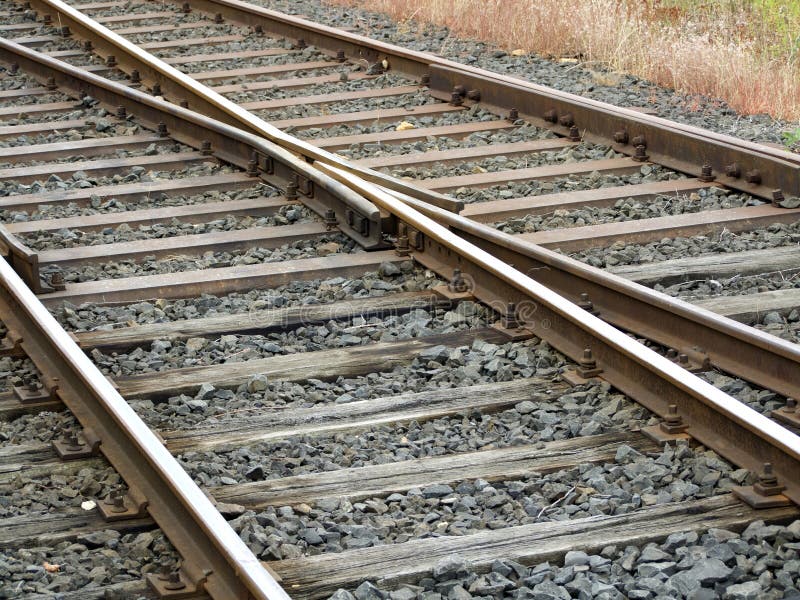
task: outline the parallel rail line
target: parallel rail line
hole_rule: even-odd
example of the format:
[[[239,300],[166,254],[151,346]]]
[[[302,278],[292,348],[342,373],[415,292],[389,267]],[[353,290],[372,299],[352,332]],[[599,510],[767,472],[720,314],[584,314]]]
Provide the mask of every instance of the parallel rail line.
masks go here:
[[[6,260],[1,265],[0,315],[7,329],[5,352],[28,355],[40,372],[41,384],[0,396],[0,413],[9,416],[67,406],[84,428],[79,438],[55,444],[80,466],[100,452],[125,479],[130,492],[116,502],[132,520],[114,527],[160,526],[183,558],[183,568],[171,577],[149,576],[150,584],[166,598],[172,590],[221,598],[321,597],[359,582],[379,563],[389,580],[402,581],[430,570],[438,559],[456,551],[486,564],[486,551],[528,563],[552,559],[572,548],[596,549],[617,541],[643,543],[687,528],[740,527],[757,518],[778,521],[794,517],[800,498],[800,437],[692,374],[682,366],[714,367],[788,397],[799,397],[800,347],[546,249],[591,247],[601,240],[657,239],[676,232],[743,231],[774,222],[794,223],[798,210],[779,206],[781,199],[800,194],[799,156],[606,105],[378,42],[234,0],[197,0],[188,8],[202,13],[194,21],[173,22],[185,9],[90,18],[59,0],[35,0],[29,5],[60,27],[55,36],[27,23],[0,28],[0,62],[45,84],[44,88],[4,91],[0,99],[51,94],[72,97],[0,110],[0,119],[18,113],[55,120],[0,127],[4,139],[68,129],[136,126],[148,131],[89,140],[47,142],[0,149],[1,172],[0,180],[25,184],[49,175],[116,178],[112,183],[5,196],[0,203],[6,211],[77,205],[94,206],[106,199],[130,201],[249,188],[263,181],[283,191],[283,195],[9,222],[0,230]],[[172,456],[199,448],[217,451],[305,432],[331,432],[414,419],[428,420],[470,409],[501,410],[527,397],[557,397],[564,385],[534,379],[499,383],[507,398],[467,387],[463,392],[407,394],[371,402],[263,416],[220,429],[152,432],[125,401],[195,393],[207,382],[230,389],[245,384],[255,372],[285,382],[388,371],[439,345],[459,347],[481,340],[499,344],[528,339],[534,334],[577,363],[571,383],[592,382],[597,375],[672,425],[648,432],[659,443],[688,435],[737,465],[758,473],[767,462],[778,483],[737,491],[760,512],[728,497],[642,509],[639,513],[563,524],[539,523],[459,538],[447,537],[261,564],[219,513],[298,504],[333,496],[361,499],[430,484],[476,478],[499,479],[612,459],[623,442],[647,451],[658,447],[641,435],[614,434],[550,443],[545,450],[523,446],[215,488],[208,499]],[[311,363],[302,353],[114,378],[116,389],[81,350],[122,350],[161,340],[277,331],[361,315],[407,312],[419,307],[451,306],[474,298],[494,309],[502,318],[495,327],[318,352]],[[411,260],[451,282],[433,292],[343,302],[324,307],[251,313],[245,321],[235,315],[68,335],[48,312],[66,303],[106,305],[240,292],[329,277],[355,275]],[[484,224],[508,217],[580,206],[608,206],[621,197],[653,198],[664,193],[697,191],[719,183],[774,203],[665,218],[510,235]],[[377,72],[401,73],[410,83],[383,89],[306,96],[309,106],[407,95],[424,88],[434,101],[420,106],[267,121],[255,114],[303,102],[305,97],[236,103],[223,94],[311,86],[341,78],[320,72],[365,60]],[[314,245],[337,229],[368,251],[150,275],[64,282],[62,272],[87,265],[280,247],[288,242]],[[319,216],[307,222],[42,250],[30,249],[27,235],[71,229],[99,232],[125,224],[201,223],[224,216],[269,217],[301,204]],[[465,205],[445,192],[592,173],[635,173],[647,161],[700,177]],[[298,48],[309,43],[335,59],[180,72],[174,67],[226,60],[259,60],[285,54],[277,47],[159,59],[147,52],[245,39],[242,33],[207,36],[228,21],[257,28],[257,34],[292,38]],[[378,170],[433,164],[454,165],[491,156],[519,156],[573,147],[583,141],[607,144],[620,158],[408,181]],[[332,152],[358,144],[393,143],[511,128],[521,118],[560,137],[351,161]],[[300,138],[287,133],[333,124],[354,125],[463,112],[473,106],[512,118],[382,132]],[[32,446],[6,454],[6,473],[55,469],[46,447]],[[163,181],[126,183],[120,174],[131,168],[191,169],[194,162],[205,172]],[[135,44],[120,36],[201,28],[199,37]],[[25,518],[8,530],[18,541],[50,535],[50,520],[34,526]],[[61,59],[86,60],[85,52],[58,44],[77,36],[106,63],[72,66]],[[83,514],[60,514],[62,535],[86,523]],[[646,339],[682,357],[677,363],[623,332]],[[105,117],[92,116],[88,96],[109,112]],[[108,159],[116,150],[157,153]],[[65,162],[74,151],[95,160]],[[103,3],[81,7],[86,11],[114,8]],[[159,154],[157,149],[177,144],[185,147]],[[793,424],[789,408],[777,420]],[[348,80],[375,77],[357,71]],[[98,515],[89,526],[107,527]]]

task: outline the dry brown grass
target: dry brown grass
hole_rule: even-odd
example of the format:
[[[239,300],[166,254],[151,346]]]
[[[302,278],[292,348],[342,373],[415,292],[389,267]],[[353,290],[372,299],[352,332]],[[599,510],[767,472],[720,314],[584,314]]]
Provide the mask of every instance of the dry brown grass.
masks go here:
[[[689,94],[700,94],[724,100],[737,111],[747,114],[767,113],[777,118],[800,122],[800,17],[794,0],[714,0],[696,4],[696,0],[502,0],[328,0],[332,4],[358,6],[390,15],[395,20],[409,20],[447,26],[458,36],[488,41],[508,49],[522,49],[542,55],[557,57],[577,57],[583,62],[603,65],[613,71],[626,72]]]

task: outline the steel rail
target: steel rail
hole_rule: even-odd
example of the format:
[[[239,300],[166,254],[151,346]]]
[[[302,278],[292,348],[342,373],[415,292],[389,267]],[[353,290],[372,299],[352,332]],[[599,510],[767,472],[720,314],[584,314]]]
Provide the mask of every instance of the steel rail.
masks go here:
[[[286,188],[295,176],[311,183],[310,194],[307,186],[300,186],[298,192],[307,206],[324,217],[327,209],[334,209],[340,228],[366,248],[382,246],[380,211],[370,202],[319,171],[310,164],[284,148],[261,137],[157,98],[140,91],[109,80],[7,40],[0,38],[0,60],[17,63],[20,67],[44,80],[52,76],[54,84],[79,96],[88,94],[105,105],[112,114],[121,106],[153,130],[163,125],[174,139],[199,148],[206,142],[210,143],[214,155],[223,160],[243,168],[258,167],[258,175],[269,182]],[[365,219],[370,223],[366,232],[354,222],[348,224],[348,213],[356,219]],[[257,165],[250,164],[255,155]]]
[[[800,196],[800,155],[650,115],[535,84],[529,81],[462,64],[427,53],[411,50],[237,0],[191,0],[192,6],[246,26],[263,28],[264,32],[304,41],[332,54],[342,51],[349,57],[361,58],[372,64],[387,59],[392,69],[418,76],[429,76],[431,88],[440,99],[450,100],[454,89],[478,91],[482,105],[506,111],[517,109],[521,116],[563,135],[569,135],[570,125],[575,123],[586,139],[607,144],[622,153],[632,154],[636,151],[631,141],[643,135],[647,153],[654,162],[696,176],[701,174],[703,165],[710,165],[718,182],[735,189],[770,199],[775,188],[787,195]],[[726,175],[726,167],[737,165],[740,174],[734,177]],[[628,139],[626,143],[615,142],[617,132],[623,132]],[[760,182],[747,182],[748,174]]]
[[[129,73],[137,69],[142,80],[161,87],[164,95],[176,99],[186,100],[195,110],[220,121],[241,127],[312,161],[319,161],[335,165],[383,186],[456,212],[463,209],[463,203],[438,193],[420,189],[403,181],[373,170],[358,166],[343,158],[284,132],[162,60],[137,46],[123,37],[60,0],[31,0],[30,4],[44,12],[55,11],[62,23],[70,28],[70,33],[91,41],[96,51],[105,52],[114,57],[118,67]]]
[[[792,375],[797,366],[796,349],[776,347],[768,336],[685,304],[667,300],[661,295],[641,287],[607,276],[606,278],[588,277],[581,282],[582,292],[590,293],[597,304],[602,304],[609,319],[622,327],[678,349],[700,361],[707,358],[722,369],[789,396],[797,396],[798,386]],[[496,239],[502,238],[502,234],[474,224],[470,225],[468,221],[454,219],[463,224],[461,232],[480,230]],[[629,292],[623,295],[629,300],[624,311],[620,311],[621,305],[616,302],[620,296],[614,289],[621,286]],[[574,288],[557,281],[548,282],[565,293],[575,293]],[[660,316],[670,318],[650,319],[648,314],[657,310],[661,305]],[[508,244],[493,245],[494,252],[508,251]],[[447,221],[448,216],[439,210],[436,218]],[[195,83],[201,93],[205,94],[204,86]],[[403,197],[402,193],[390,190],[397,197]],[[541,268],[542,264],[536,263],[530,269]],[[293,138],[281,132],[281,139]],[[693,323],[693,329],[686,331],[688,323]],[[696,345],[687,347],[687,339]],[[235,106],[238,112],[248,113]],[[737,344],[729,344],[733,340],[737,340]],[[701,339],[702,347],[696,346]]]
[[[288,596],[215,508],[211,501],[184,470],[163,444],[54,318],[4,259],[0,263],[0,314],[5,325],[22,335],[21,346],[47,379],[55,385],[60,398],[87,431],[91,430],[100,440],[100,450],[131,488],[144,495],[148,512],[191,567],[191,572],[200,573],[206,593],[221,600],[250,597],[266,600],[290,600]]]
[[[800,504],[800,437],[708,383],[617,329],[474,243],[458,235],[410,205],[398,200],[394,195],[369,182],[355,180],[352,174],[328,165],[317,165],[322,171],[341,181],[348,180],[367,198],[423,235],[411,254],[416,261],[450,278],[457,267],[470,279],[474,297],[504,313],[510,301],[519,308],[518,315],[524,326],[575,361],[582,359],[585,348],[590,348],[604,379],[658,415],[667,416],[670,405],[675,405],[689,426],[690,435],[736,464],[755,472],[759,472],[765,462],[771,462],[786,489],[785,495]],[[431,207],[420,201],[419,206],[432,213]]]
[[[569,356],[579,361],[585,347],[590,346],[602,367],[604,376],[608,381],[658,414],[667,414],[669,404],[675,404],[690,423],[692,435],[736,463],[756,471],[764,461],[772,461],[777,474],[786,480],[787,494],[797,502],[800,497],[800,483],[795,482],[800,458],[798,437],[628,337],[619,331],[538,284],[532,279],[464,241],[398,200],[396,189],[389,192],[340,168],[317,161],[316,167],[367,198],[420,233],[417,249],[413,255],[418,261],[445,275],[452,275],[454,264],[472,276],[475,296],[498,307],[510,302],[533,302],[543,325],[535,333]]]
[[[494,256],[514,265],[550,289],[576,302],[585,294],[605,321],[682,353],[694,364],[701,365],[707,361],[722,370],[789,397],[800,397],[800,346],[678,299],[670,297],[639,284],[485,225],[407,197],[402,199],[408,204]]]

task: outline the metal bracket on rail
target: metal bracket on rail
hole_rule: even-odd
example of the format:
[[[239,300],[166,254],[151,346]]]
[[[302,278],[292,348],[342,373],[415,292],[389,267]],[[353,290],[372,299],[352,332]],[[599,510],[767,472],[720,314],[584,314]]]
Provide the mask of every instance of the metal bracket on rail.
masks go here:
[[[534,337],[534,333],[525,327],[523,322],[521,321],[517,305],[514,303],[507,303],[500,311],[501,315],[501,319],[490,326],[500,332],[511,341],[520,341],[529,339]]]
[[[449,283],[445,285],[435,286],[432,291],[442,297],[453,302],[464,301],[474,301],[474,296],[472,292],[474,288],[474,283],[469,279],[464,277],[460,269],[455,268],[451,279]]]
[[[772,463],[764,463],[762,471],[757,482],[751,486],[736,486],[731,489],[732,493],[738,498],[750,506],[757,509],[772,508],[791,505],[792,503],[790,499],[782,493],[786,488],[778,479],[774,473]]]
[[[66,435],[61,439],[52,441],[53,447],[62,460],[73,460],[95,456],[99,453],[99,449],[101,441],[98,435],[90,428],[86,428],[81,432],[73,431]]]
[[[146,516],[146,508],[148,504],[148,499],[137,488],[129,484],[129,489],[127,494],[120,491],[111,493],[106,499],[97,503],[98,510],[105,521],[114,521],[127,520]]]
[[[788,398],[785,406],[779,409],[772,411],[770,415],[774,420],[781,422],[781,423],[790,427],[800,429],[800,408],[796,399],[792,398]]]
[[[690,372],[695,373],[704,372],[711,369],[711,362],[710,358],[706,352],[700,348],[695,347],[683,352],[673,349],[668,349],[666,357],[685,369]]]
[[[207,578],[211,573],[191,563],[183,563],[178,570],[167,568],[158,573],[147,573],[146,578],[147,582],[160,598],[175,600],[197,596],[203,591]]]
[[[599,368],[592,352],[591,348],[584,348],[583,356],[580,360],[576,368],[567,370],[562,373],[562,378],[568,383],[574,386],[581,385],[592,382],[602,373],[602,368]]]
[[[690,435],[686,433],[688,426],[683,420],[679,413],[676,405],[672,404],[668,406],[668,412],[661,423],[655,425],[642,428],[641,433],[659,444],[675,441],[681,439],[690,439]]]
[[[0,248],[11,266],[30,288],[34,293],[38,294],[53,291],[51,287],[43,284],[39,266],[38,254],[31,250],[23,244],[6,228],[0,224]]]
[[[8,329],[4,338],[0,342],[0,356],[21,357],[27,355],[22,347],[23,338],[13,329]]]
[[[58,396],[58,387],[57,383],[49,380],[43,376],[41,381],[34,377],[30,377],[25,380],[22,386],[13,386],[12,390],[14,395],[21,405],[25,405],[55,402],[60,403],[60,399]]]

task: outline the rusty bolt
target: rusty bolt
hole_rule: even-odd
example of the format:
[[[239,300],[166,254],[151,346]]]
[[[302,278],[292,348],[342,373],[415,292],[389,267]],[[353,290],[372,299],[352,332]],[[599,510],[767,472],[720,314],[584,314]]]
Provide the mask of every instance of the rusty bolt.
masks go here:
[[[624,145],[628,144],[629,138],[628,134],[626,130],[619,130],[614,133],[613,138],[615,142]]]
[[[115,115],[117,119],[124,120],[127,118],[127,112],[125,107],[121,105],[120,105],[118,106],[117,106]]]
[[[50,25],[52,22],[52,18],[50,14],[44,14],[42,20],[43,20],[43,24],[48,25]]]
[[[62,26],[59,31],[60,35],[63,37],[68,37],[72,34],[68,26]]]
[[[598,314],[598,312],[595,308],[593,303],[590,299],[589,294],[584,292],[580,294],[580,298],[577,304],[580,308],[592,314]]]
[[[682,423],[682,417],[678,413],[676,404],[670,404],[668,407],[668,413],[664,418],[664,422],[670,425],[674,425]]]
[[[689,364],[689,359],[687,354],[683,353],[679,353],[677,357],[677,361],[681,366],[685,366]]]
[[[164,589],[173,591],[180,590],[186,588],[186,584],[182,580],[178,571],[172,571],[169,576],[168,581],[163,585]]]
[[[467,92],[466,88],[462,85],[455,85],[453,88],[453,93],[457,93],[463,97],[466,96],[466,92]]]
[[[336,216],[335,211],[329,208],[325,211],[324,220],[325,225],[327,230],[331,230],[336,228],[338,222]]]
[[[210,141],[208,140],[202,140],[201,145],[201,154],[206,156],[211,155],[213,154],[212,145]]]
[[[303,38],[299,38],[301,39],[298,39],[296,44],[296,48],[301,50],[307,48],[307,44]]]
[[[519,118],[519,112],[517,108],[511,108],[508,115],[507,120],[511,122],[516,122]]]
[[[410,253],[410,245],[408,236],[404,233],[399,235],[395,244],[395,251],[397,255],[402,256],[408,256]]]
[[[650,158],[646,152],[646,146],[641,144],[635,146],[635,152],[632,159],[638,162],[645,162]]]
[[[256,25],[254,28],[254,33],[260,35],[264,33],[263,26],[261,25]]]
[[[713,168],[711,164],[705,163],[707,164],[702,165],[701,169],[701,173],[699,177],[698,176],[699,181],[706,182],[711,182],[716,178],[713,174]]]
[[[565,113],[559,117],[558,121],[562,126],[567,127],[571,127],[574,123],[574,116],[570,113]]]
[[[188,109],[189,108],[189,104],[188,100],[184,99],[183,99],[179,101],[179,106],[182,108]]]
[[[754,169],[745,173],[745,182],[756,185],[761,183],[761,175],[759,170]]]
[[[798,412],[798,403],[796,399],[792,398],[787,398],[786,404],[784,408],[785,412]]]
[[[741,168],[738,163],[733,163],[725,166],[725,172],[726,176],[733,178],[737,178],[741,177]]]
[[[672,348],[669,348],[666,353],[666,357],[674,362],[677,358],[678,353],[676,349]]]
[[[466,95],[467,99],[468,99],[475,102],[480,102],[481,98],[481,93],[480,91],[476,89],[472,89],[472,90],[467,91]]]
[[[166,124],[163,122],[159,122],[157,128],[157,132],[160,137],[167,137],[168,135],[168,130]]]
[[[759,475],[759,480],[753,485],[754,491],[763,496],[771,496],[780,494],[781,492],[785,490],[785,486],[781,484],[774,472],[772,463],[766,462],[763,465],[762,471]]]
[[[775,205],[779,205],[785,198],[783,193],[781,189],[776,189],[772,191],[772,204]]]
[[[52,76],[47,78],[45,86],[48,90],[52,91],[57,89],[57,85],[54,76],[53,78]]]
[[[449,291],[457,293],[463,293],[468,291],[469,286],[460,269],[456,268],[453,271],[453,275],[451,280],[448,284]]]
[[[637,135],[639,136],[636,136],[631,139],[631,143],[632,145],[637,146],[641,145],[645,147],[646,149],[647,145],[647,142],[645,136],[641,135]]]
[[[453,91],[451,95],[450,105],[458,107],[463,105],[463,98],[460,94],[455,91]]]
[[[216,13],[214,19],[214,21],[216,24],[220,24],[224,22],[224,19],[222,14],[220,13]]]
[[[82,45],[82,48],[84,52],[91,52],[93,47],[91,40],[85,40]]]
[[[579,364],[582,368],[589,369],[593,369],[597,368],[597,364],[590,347],[584,348],[583,356],[579,362]]]
[[[113,495],[110,502],[106,503],[111,505],[110,512],[115,513],[122,513],[127,512],[127,508],[125,504],[125,496],[122,492],[117,491]]]
[[[508,303],[504,314],[502,317],[501,322],[502,326],[506,329],[515,329],[520,327],[517,317],[517,308],[515,303]]]
[[[60,271],[54,271],[50,276],[50,284],[52,287],[63,286],[64,284],[64,274]]]
[[[553,124],[557,123],[558,119],[558,112],[554,109],[550,109],[544,113],[543,118],[546,122],[553,123]]]
[[[161,96],[162,94],[162,90],[160,84],[156,82],[156,83],[153,84],[151,91],[152,95],[157,96]]]
[[[570,141],[577,142],[581,142],[581,136],[579,128],[575,124],[570,127],[568,138]]]
[[[246,173],[250,177],[258,177],[259,175],[258,162],[255,156],[253,156],[248,160]]]
[[[9,74],[14,75],[18,73],[19,69],[19,65],[16,63],[11,63],[8,70]]]
[[[688,426],[683,421],[682,417],[678,412],[676,404],[670,404],[668,407],[668,412],[660,424],[660,429],[666,433],[673,434],[681,433],[687,430]]]
[[[86,445],[79,438],[76,432],[72,431],[69,435],[65,436],[65,449],[72,452],[76,452],[82,449]]]
[[[424,73],[421,77],[419,82],[420,86],[429,86],[430,82],[430,74],[428,73]]]
[[[297,200],[298,196],[299,184],[299,180],[297,174],[293,174],[291,181],[287,184],[285,196],[287,200]]]
[[[186,2],[182,4],[182,8],[181,9],[183,13],[187,13],[187,14],[191,12],[191,8],[190,3]]]
[[[345,62],[346,60],[346,56],[345,51],[341,49],[337,51],[336,56],[336,60],[339,62]]]
[[[42,384],[34,378],[29,378],[26,386],[29,391],[34,393],[39,391],[42,387]]]
[[[116,67],[117,63],[115,55],[108,55],[106,59],[106,66],[110,68]]]
[[[135,84],[139,84],[141,82],[141,78],[140,74],[138,70],[135,69],[131,71],[130,76],[131,83]]]

